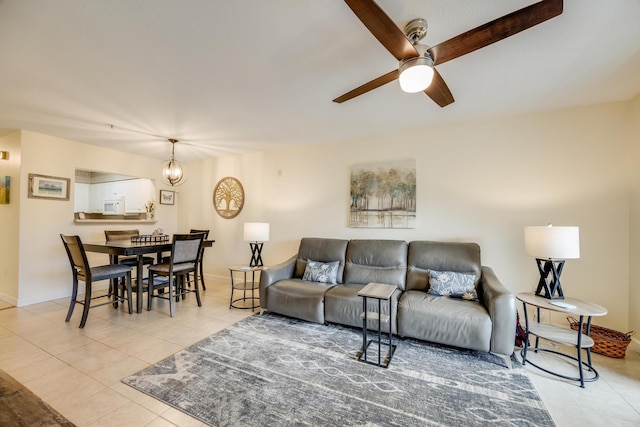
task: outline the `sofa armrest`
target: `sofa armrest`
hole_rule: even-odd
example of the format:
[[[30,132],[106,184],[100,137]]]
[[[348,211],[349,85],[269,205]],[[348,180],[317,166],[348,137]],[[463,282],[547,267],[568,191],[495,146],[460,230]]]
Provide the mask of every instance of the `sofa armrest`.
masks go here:
[[[482,266],[481,287],[481,298],[490,316],[492,323],[491,348],[491,352],[509,356],[513,353],[515,344],[516,314],[516,304],[515,297],[499,280],[492,269],[490,267]]]
[[[267,309],[266,289],[273,284],[281,280],[293,278],[294,270],[296,265],[297,255],[295,255],[282,263],[266,267],[261,271],[259,287],[260,303],[261,308]]]

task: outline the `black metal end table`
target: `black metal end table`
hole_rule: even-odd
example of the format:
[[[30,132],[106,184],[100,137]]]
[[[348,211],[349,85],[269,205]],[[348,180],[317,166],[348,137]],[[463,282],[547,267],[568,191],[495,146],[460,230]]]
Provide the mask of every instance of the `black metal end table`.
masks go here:
[[[356,360],[382,367],[387,368],[394,354],[396,347],[392,342],[392,327],[393,311],[392,296],[396,289],[396,285],[392,285],[372,282],[367,285],[357,293],[363,298],[363,311],[360,316],[363,321],[363,340],[362,347],[356,355]],[[388,342],[384,343],[388,348],[386,356],[382,358],[382,323],[388,323]],[[378,322],[377,339],[369,340],[367,325],[369,320]],[[378,343],[377,361],[372,361],[367,358],[367,351],[371,343]],[[375,299],[378,303],[377,312],[368,310],[367,300],[370,298]],[[388,301],[389,307],[389,315],[382,314],[382,300]]]
[[[259,296],[256,296],[255,292],[259,285],[259,282],[256,282],[256,272],[260,272],[264,267],[254,267],[243,265],[229,267],[231,279],[231,294],[229,307],[239,309],[251,309],[252,311],[259,307]],[[237,280],[234,276],[238,273],[242,273],[243,277],[243,280]],[[238,291],[243,295],[234,299],[234,293]],[[247,280],[248,276],[246,274],[251,273],[250,281]],[[247,301],[251,301],[251,305],[246,304]],[[245,303],[241,305],[238,303]]]

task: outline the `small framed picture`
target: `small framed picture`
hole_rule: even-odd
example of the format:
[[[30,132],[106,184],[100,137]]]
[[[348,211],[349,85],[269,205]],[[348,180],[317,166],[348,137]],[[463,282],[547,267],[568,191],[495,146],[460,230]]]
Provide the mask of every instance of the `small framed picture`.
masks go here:
[[[175,201],[175,193],[174,191],[164,190],[160,190],[160,194],[159,201],[160,199],[160,204],[167,205],[174,205]]]
[[[29,179],[28,198],[36,198],[70,201],[70,179],[66,178],[33,174],[29,174]]]

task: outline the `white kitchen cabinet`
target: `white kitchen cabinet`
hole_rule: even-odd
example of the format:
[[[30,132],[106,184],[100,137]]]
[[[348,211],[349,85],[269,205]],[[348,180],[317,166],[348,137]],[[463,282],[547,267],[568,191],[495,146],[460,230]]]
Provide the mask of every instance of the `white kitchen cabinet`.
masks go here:
[[[94,213],[103,213],[104,208],[104,204],[105,184],[101,183],[96,184],[91,184],[90,196],[91,212]]]
[[[136,213],[145,212],[146,210],[145,206],[149,200],[154,199],[155,188],[149,179],[135,179],[124,181],[125,211],[127,213]]]
[[[124,188],[125,190],[124,182],[108,182],[104,183],[99,183],[91,184],[90,187],[91,213],[104,213],[104,205],[105,201],[120,199],[124,194]]]
[[[91,188],[90,184],[82,183],[76,183],[74,189],[75,187],[74,196],[74,212],[90,212],[91,208]]]

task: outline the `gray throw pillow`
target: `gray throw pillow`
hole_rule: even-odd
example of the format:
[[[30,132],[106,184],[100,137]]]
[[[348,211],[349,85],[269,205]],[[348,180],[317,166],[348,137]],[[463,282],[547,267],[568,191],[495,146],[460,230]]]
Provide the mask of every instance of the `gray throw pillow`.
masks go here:
[[[307,260],[305,271],[302,280],[331,284],[337,284],[337,276],[339,264],[339,261],[325,263],[311,260]]]
[[[465,299],[466,300],[479,301],[475,287],[476,275],[445,271],[441,272],[439,271],[429,270],[429,288],[428,293],[433,295],[446,296]]]

